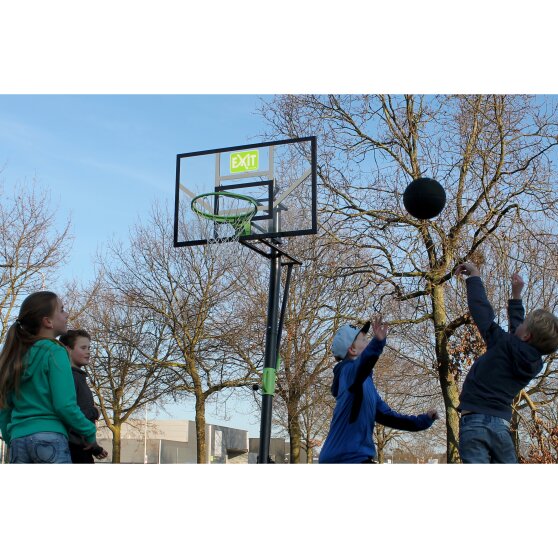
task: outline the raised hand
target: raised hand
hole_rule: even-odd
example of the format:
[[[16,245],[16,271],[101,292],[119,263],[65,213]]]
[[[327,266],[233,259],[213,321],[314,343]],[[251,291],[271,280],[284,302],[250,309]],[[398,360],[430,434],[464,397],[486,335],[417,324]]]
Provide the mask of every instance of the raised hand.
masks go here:
[[[464,275],[469,277],[476,276],[480,275],[478,268],[474,263],[470,262],[465,262],[458,265],[455,271],[456,276],[460,275]]]
[[[514,273],[511,278],[512,286],[512,299],[521,299],[521,294],[525,284],[522,278],[518,273]]]
[[[372,328],[374,335],[374,337],[380,341],[382,341],[386,338],[388,331],[388,325],[383,320],[381,314],[373,318],[372,324]]]

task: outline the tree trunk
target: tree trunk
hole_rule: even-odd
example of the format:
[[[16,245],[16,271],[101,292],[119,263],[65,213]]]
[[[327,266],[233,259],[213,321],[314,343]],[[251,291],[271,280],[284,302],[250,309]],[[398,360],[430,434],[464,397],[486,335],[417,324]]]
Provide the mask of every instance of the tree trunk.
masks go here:
[[[519,414],[516,410],[516,404],[518,404],[521,396],[517,396],[514,400],[514,404],[512,406],[512,416],[510,426],[510,432],[512,436],[513,441],[516,453],[519,459],[520,453],[520,448],[519,425]]]
[[[121,463],[121,425],[113,424],[112,428],[111,428],[113,436],[112,445],[112,463]]]
[[[385,449],[387,441],[386,434],[386,426],[376,423],[375,432],[375,442],[377,453],[377,459],[379,463],[384,463],[385,455]]]
[[[206,425],[205,418],[205,400],[202,395],[196,395],[195,415],[196,433],[197,464],[202,464],[207,463],[206,450],[205,425]]]
[[[457,386],[447,367],[445,370],[439,369],[440,379],[440,384],[445,406],[446,424],[447,432],[446,441],[447,461],[449,463],[460,463],[459,446],[459,415],[457,408],[459,401],[459,392]]]
[[[312,445],[310,440],[308,440],[307,443],[307,456],[306,463],[308,464],[312,464],[313,462],[313,445]]]
[[[296,417],[290,416],[288,417],[289,423],[290,453],[290,463],[297,464],[301,463],[300,462],[301,430],[299,423]]]
[[[459,463],[460,459],[458,447],[459,425],[459,418],[457,410],[459,402],[459,392],[455,380],[450,372],[448,345],[448,339],[446,333],[447,317],[445,303],[444,285],[434,285],[432,291],[433,319],[434,323],[438,374],[446,412],[447,444],[447,463]]]

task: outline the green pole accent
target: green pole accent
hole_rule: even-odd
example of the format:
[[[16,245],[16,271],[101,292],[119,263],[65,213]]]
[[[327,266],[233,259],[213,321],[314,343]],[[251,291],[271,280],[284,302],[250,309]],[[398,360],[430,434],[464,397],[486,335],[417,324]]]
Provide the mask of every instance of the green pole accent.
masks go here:
[[[248,220],[247,221],[243,223],[243,230],[241,234],[242,236],[246,236],[251,234],[251,222],[252,221]]]
[[[276,374],[276,369],[270,368],[263,368],[262,385],[262,390],[264,395],[274,395],[275,390]]]

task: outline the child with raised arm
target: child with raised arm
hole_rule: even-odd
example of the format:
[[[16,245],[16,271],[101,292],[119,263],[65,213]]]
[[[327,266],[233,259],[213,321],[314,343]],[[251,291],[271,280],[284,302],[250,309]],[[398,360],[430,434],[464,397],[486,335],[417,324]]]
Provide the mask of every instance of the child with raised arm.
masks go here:
[[[470,313],[487,347],[486,352],[474,362],[464,381],[458,409],[461,414],[460,425],[459,450],[463,463],[517,463],[517,458],[510,430],[513,400],[542,369],[542,355],[553,353],[558,347],[558,319],[551,313],[542,309],[535,310],[526,316],[521,298],[524,282],[517,273],[512,276],[512,297],[508,303],[509,332],[505,332],[495,321],[495,314],[489,302],[477,267],[470,261],[456,267],[456,274],[466,275],[467,299]]]
[[[394,411],[382,400],[375,387],[372,375],[373,368],[385,346],[388,327],[378,316],[372,323],[374,337],[369,343],[367,336],[371,323],[367,322],[360,330],[352,325],[344,325],[335,334],[332,345],[332,352],[338,362],[334,369],[334,379],[331,392],[337,399],[328,435],[319,456],[319,463],[376,463],[376,450],[373,438],[375,422],[397,429],[411,431],[419,431],[429,428],[439,416],[435,410],[416,416],[403,415]]]

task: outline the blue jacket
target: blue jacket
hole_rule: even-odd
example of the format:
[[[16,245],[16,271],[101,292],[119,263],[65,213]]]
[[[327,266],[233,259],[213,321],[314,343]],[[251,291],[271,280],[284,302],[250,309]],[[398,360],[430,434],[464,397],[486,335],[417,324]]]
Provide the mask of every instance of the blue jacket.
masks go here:
[[[468,304],[473,319],[487,346],[487,351],[475,361],[465,379],[460,397],[459,410],[466,410],[498,417],[510,421],[512,414],[511,405],[514,398],[542,369],[542,355],[534,346],[522,340],[513,333],[524,319],[524,309],[521,300],[510,299],[508,305],[509,333],[504,331],[494,320],[495,314],[489,302],[481,278],[476,276],[466,279]]]
[[[319,456],[319,463],[360,463],[377,456],[373,436],[375,422],[394,428],[409,431],[417,431],[429,428],[434,421],[426,414],[415,416],[402,415],[392,410],[381,398],[376,389],[371,375],[373,367],[385,344],[385,340],[379,341],[374,338],[356,360],[345,359],[334,367],[334,383],[331,390],[336,397],[336,404],[328,435]],[[354,410],[355,398],[358,398],[360,383],[362,387],[362,403],[355,418],[351,422],[351,414]]]

